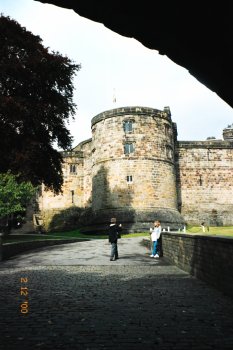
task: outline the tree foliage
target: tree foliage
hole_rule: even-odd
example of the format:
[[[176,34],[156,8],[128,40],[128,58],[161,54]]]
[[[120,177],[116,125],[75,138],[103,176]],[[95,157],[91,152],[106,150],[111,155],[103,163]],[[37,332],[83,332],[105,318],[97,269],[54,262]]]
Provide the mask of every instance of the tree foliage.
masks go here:
[[[72,80],[81,66],[73,63],[69,58],[53,51],[51,52],[42,45],[42,39],[28,31],[13,19],[0,15],[0,22],[0,172],[4,173],[10,169],[13,174],[20,174],[21,181],[29,180],[35,185],[43,183],[54,192],[59,192],[63,183],[62,164],[62,157],[60,152],[54,148],[55,143],[61,149],[66,150],[71,148],[73,138],[66,126],[70,118],[74,116],[76,106],[73,100],[73,92],[74,88]]]
[[[8,217],[17,212],[25,211],[28,204],[34,194],[36,190],[34,186],[29,182],[18,182],[18,177],[8,172],[9,173],[0,173],[0,218]]]

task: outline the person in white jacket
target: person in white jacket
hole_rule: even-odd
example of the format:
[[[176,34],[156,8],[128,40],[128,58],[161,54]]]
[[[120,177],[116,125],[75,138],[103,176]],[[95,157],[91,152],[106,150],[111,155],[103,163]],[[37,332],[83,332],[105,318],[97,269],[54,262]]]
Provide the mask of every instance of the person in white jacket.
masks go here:
[[[161,224],[158,220],[154,222],[154,229],[150,228],[151,235],[152,247],[152,254],[149,256],[155,258],[159,258],[158,249],[158,239],[160,238],[161,232]]]

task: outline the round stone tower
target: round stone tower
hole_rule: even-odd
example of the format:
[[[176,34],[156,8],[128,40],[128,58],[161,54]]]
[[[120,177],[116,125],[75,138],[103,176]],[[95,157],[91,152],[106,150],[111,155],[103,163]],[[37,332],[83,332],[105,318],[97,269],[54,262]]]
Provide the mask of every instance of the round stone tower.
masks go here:
[[[174,162],[174,138],[176,138],[176,127],[172,121],[169,107],[165,107],[163,111],[151,108],[141,107],[124,107],[103,112],[92,119],[92,206],[95,226],[99,228],[106,226],[112,216],[117,218],[118,222],[123,224],[124,228],[129,232],[147,230],[156,219],[160,220],[163,227],[179,228],[184,221],[178,211],[177,206],[176,176]]]

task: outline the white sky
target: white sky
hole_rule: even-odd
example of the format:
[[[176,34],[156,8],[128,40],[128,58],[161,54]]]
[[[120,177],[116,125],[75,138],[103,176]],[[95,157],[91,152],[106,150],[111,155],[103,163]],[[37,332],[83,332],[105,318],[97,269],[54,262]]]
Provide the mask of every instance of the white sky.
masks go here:
[[[228,125],[233,123],[233,109],[215,94],[200,83],[185,69],[177,65],[165,56],[160,56],[156,50],[150,50],[134,39],[123,37],[111,31],[100,24],[81,17],[72,10],[63,9],[52,5],[44,4],[31,0],[0,0],[0,12],[14,19],[35,35],[39,35],[43,41],[43,45],[53,51],[58,51],[61,55],[66,55],[76,63],[82,66],[75,79],[74,83],[75,87],[74,100],[77,105],[77,112],[75,118],[68,126],[74,139],[73,146],[91,137],[91,119],[96,115],[109,109],[127,106],[142,106],[163,110],[164,106],[170,106],[173,122],[177,123],[178,135],[178,140],[204,140],[210,136],[222,139],[222,130]],[[115,90],[116,103],[112,103]]]

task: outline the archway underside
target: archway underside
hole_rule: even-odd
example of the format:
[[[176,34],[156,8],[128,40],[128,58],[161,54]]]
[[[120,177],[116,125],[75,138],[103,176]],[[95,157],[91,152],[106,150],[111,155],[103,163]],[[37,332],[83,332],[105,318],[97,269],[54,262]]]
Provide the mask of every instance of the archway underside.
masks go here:
[[[233,48],[232,41],[233,23],[232,19],[233,7],[233,2],[215,2],[210,1],[194,2],[173,2],[164,0],[140,2],[99,0],[34,0],[44,3],[48,3],[73,10],[80,15],[94,21],[102,23],[108,28],[123,36],[135,38],[148,48],[156,50],[162,55],[166,55],[175,63],[187,69],[193,76],[210,89],[233,108],[233,67],[232,63],[233,59]]]

